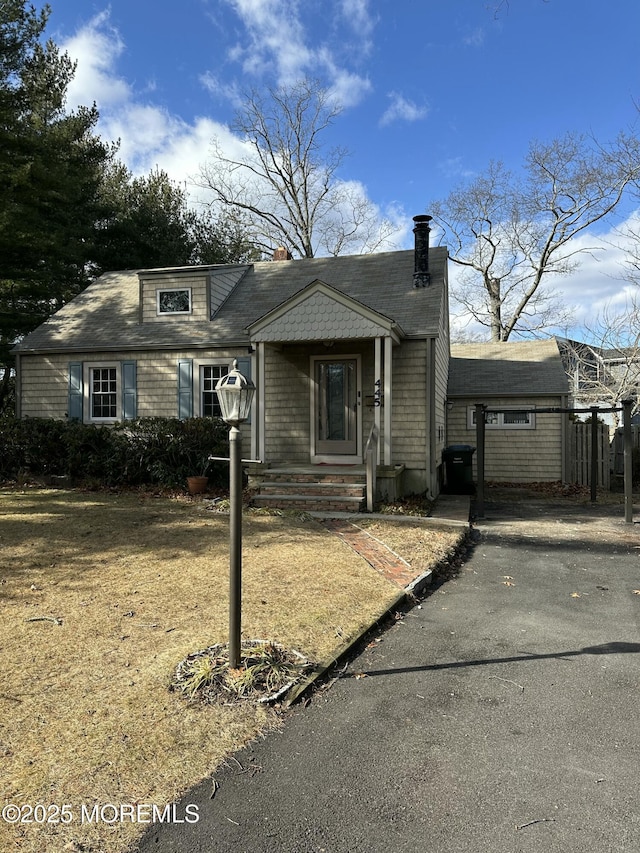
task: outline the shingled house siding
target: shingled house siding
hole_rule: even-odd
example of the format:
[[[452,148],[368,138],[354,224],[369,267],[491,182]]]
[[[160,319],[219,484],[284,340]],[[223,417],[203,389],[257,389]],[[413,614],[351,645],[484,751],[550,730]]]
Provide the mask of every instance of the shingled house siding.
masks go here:
[[[392,420],[393,440],[392,447],[394,464],[404,464],[407,470],[416,473],[404,475],[416,481],[416,488],[426,488],[425,473],[426,469],[427,411],[426,393],[427,385],[427,341],[405,342],[393,350],[393,416]]]
[[[308,351],[300,347],[289,347],[279,350],[266,346],[265,351],[265,390],[267,397],[265,408],[265,447],[266,457],[271,464],[286,463],[303,465],[309,463],[310,432],[309,415],[310,397],[308,373],[309,369]]]
[[[440,465],[443,450],[447,443],[446,429],[447,425],[447,410],[446,406],[449,370],[449,335],[448,306],[445,299],[442,306],[439,335],[436,341],[435,396],[433,403],[435,410],[435,431],[436,465]]]
[[[23,355],[20,360],[21,394],[21,417],[29,417],[64,418],[67,414],[69,385],[69,357],[53,355],[39,357]]]
[[[562,438],[561,415],[549,414],[536,414],[536,429],[487,429],[485,433],[485,476],[487,480],[526,482],[557,481],[562,479]],[[467,409],[479,401],[490,407],[498,408],[560,406],[559,397],[536,398],[527,400],[502,397],[484,399],[456,399],[449,413],[448,443],[476,446],[476,430],[467,428]],[[473,457],[475,479],[477,453]]]
[[[166,274],[146,275],[141,275],[142,305],[142,323],[170,323],[201,322],[209,319],[208,291],[208,275],[204,272],[191,275],[183,274],[171,276]],[[182,290],[191,288],[191,315],[181,314],[174,317],[169,314],[158,316],[157,311],[156,290]]]
[[[72,360],[66,355],[30,356],[22,355],[21,362],[22,403],[21,416],[26,417],[40,417],[63,418],[67,416],[69,395],[69,363],[136,363],[136,417],[178,417],[178,362],[193,359],[194,375],[200,360],[214,359],[229,363],[239,356],[238,352],[230,349],[221,351],[147,352],[118,352],[74,353]]]
[[[362,342],[349,342],[341,346],[328,348],[321,344],[287,346],[280,349],[265,347],[265,386],[267,395],[265,437],[267,459],[273,464],[283,463],[309,465],[311,448],[311,356],[327,358],[360,355],[362,374],[362,414],[363,446],[373,421],[373,406],[368,404],[368,398],[372,401],[374,389],[374,349],[372,341]]]

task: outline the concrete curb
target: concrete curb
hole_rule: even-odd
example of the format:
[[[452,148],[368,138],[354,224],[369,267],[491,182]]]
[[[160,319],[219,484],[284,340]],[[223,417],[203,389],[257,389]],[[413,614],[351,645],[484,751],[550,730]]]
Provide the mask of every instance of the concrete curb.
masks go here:
[[[293,686],[284,702],[284,707],[289,707],[301,700],[328,671],[339,663],[352,652],[371,633],[375,630],[396,611],[401,610],[413,605],[424,590],[431,585],[433,578],[433,570],[429,569],[412,581],[407,587],[394,597],[381,613],[367,626],[363,627],[360,631],[341,646],[328,658],[320,664],[301,682]],[[460,551],[467,546],[469,539],[467,534],[460,544]],[[467,523],[469,531],[472,527]]]
[[[292,688],[284,703],[284,707],[289,707],[299,701],[329,670],[343,659],[374,630],[395,611],[403,607],[414,597],[414,593],[405,589],[397,595],[371,623],[363,628],[314,669],[304,680]]]
[[[397,610],[405,608],[431,584],[433,577],[433,571],[429,569],[409,584],[403,591],[399,593],[372,623],[365,627],[352,638],[336,650],[334,654],[319,665],[299,684],[294,685],[285,702],[285,706],[289,707],[301,699],[308,690],[334,666],[351,653],[353,649]]]
[[[302,682],[293,686],[283,703],[285,707],[289,707],[302,699],[320,679],[324,677],[329,670],[350,654],[366,637],[380,626],[395,611],[406,608],[413,603],[433,581],[434,570],[428,569],[408,584],[369,625],[363,628],[314,669]],[[377,518],[402,522],[426,522],[426,526],[435,523],[467,528],[467,532],[459,547],[460,551],[468,544],[471,525],[469,518],[469,498],[461,506],[465,518],[423,517],[381,514],[367,514],[366,519]],[[354,522],[354,514],[342,513],[311,513],[318,520],[329,518],[340,518]]]

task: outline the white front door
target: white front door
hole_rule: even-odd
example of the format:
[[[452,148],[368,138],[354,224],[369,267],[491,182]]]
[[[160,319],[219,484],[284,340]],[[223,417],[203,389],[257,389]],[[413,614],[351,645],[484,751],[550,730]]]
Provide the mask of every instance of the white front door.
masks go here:
[[[312,461],[323,462],[348,463],[359,462],[361,454],[360,439],[360,407],[361,397],[359,356],[324,358],[316,357],[312,358]]]

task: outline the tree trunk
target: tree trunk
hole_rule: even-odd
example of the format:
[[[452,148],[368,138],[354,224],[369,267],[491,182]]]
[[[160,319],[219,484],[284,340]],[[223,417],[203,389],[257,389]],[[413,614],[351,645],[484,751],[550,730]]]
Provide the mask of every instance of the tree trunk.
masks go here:
[[[486,287],[489,297],[491,340],[493,342],[499,342],[503,340],[503,331],[501,311],[501,279],[491,278],[486,279]]]

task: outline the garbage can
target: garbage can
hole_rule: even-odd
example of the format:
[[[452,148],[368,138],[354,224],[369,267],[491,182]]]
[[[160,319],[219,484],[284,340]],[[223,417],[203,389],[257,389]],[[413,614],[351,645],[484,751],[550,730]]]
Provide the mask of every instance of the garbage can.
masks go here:
[[[472,458],[476,448],[469,445],[458,444],[449,446],[443,450],[442,455],[446,471],[446,491],[455,494],[469,494],[474,492]]]

